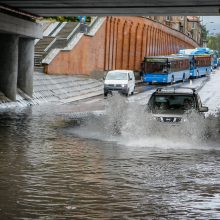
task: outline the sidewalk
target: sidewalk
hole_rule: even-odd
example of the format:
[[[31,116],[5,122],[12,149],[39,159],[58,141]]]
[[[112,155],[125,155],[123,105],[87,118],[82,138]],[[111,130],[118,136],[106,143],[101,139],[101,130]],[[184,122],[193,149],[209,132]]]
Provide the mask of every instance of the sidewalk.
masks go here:
[[[18,89],[17,95],[16,97],[16,101],[11,101],[1,93],[0,96],[0,108],[7,108],[24,107],[32,105],[38,105],[46,103],[50,103],[63,104],[91,97],[96,96],[103,94],[103,82],[101,81],[85,77],[86,76],[78,76],[56,75],[48,75],[38,72],[34,72],[34,81],[33,85],[34,89],[33,97],[31,98],[26,95],[20,90]]]

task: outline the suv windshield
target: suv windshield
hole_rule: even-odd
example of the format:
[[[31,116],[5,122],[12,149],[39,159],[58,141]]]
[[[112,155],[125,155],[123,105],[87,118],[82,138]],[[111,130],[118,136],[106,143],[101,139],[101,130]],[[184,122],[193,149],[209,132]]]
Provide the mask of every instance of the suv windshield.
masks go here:
[[[152,103],[151,105],[153,113],[157,113],[162,114],[166,113],[167,114],[182,114],[186,111],[192,109],[193,109],[196,107],[194,97],[191,95],[178,95],[174,94],[176,95],[155,95],[152,101]]]
[[[109,72],[106,77],[107,80],[127,80],[128,78],[128,74],[125,72]]]

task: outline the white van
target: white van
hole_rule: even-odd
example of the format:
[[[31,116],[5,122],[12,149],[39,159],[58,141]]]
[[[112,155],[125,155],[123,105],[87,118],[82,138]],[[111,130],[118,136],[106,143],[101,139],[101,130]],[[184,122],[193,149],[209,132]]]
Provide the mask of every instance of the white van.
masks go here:
[[[107,93],[112,93],[112,91],[117,91],[124,94],[129,95],[134,94],[135,86],[135,79],[134,72],[131,70],[114,70],[108,72],[105,78],[104,85],[104,96],[106,96],[109,94]]]

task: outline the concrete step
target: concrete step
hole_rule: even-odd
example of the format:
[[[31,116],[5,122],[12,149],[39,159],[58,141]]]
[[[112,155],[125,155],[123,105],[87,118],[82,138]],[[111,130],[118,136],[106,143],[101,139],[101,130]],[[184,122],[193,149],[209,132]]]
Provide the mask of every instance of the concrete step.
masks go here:
[[[64,98],[61,102],[64,104],[72,102],[77,101],[88,98],[101,95],[103,94],[103,90],[99,89],[101,90],[99,90],[88,92],[84,94],[80,94],[77,96],[72,97],[65,99]]]
[[[1,107],[6,108],[23,107],[31,105],[39,105],[45,103],[51,102],[55,102],[58,104],[62,104],[79,100],[103,94],[103,83],[97,80],[85,78],[84,77],[66,76],[61,75],[53,76],[44,74],[39,72],[34,72],[34,91],[32,99],[18,89],[15,102],[13,102],[7,98],[4,94],[0,92],[0,103]]]
[[[58,33],[57,38],[67,38],[75,28],[78,24],[78,22],[67,22],[69,23],[65,23],[67,24],[62,28],[60,32]]]
[[[35,51],[38,51],[43,52],[55,38],[54,37],[46,36],[47,37],[43,37],[40,41],[39,40],[35,46]]]
[[[44,72],[44,68],[40,63],[39,65],[35,65],[34,70],[35,71],[44,73],[42,72]]]
[[[5,93],[0,92],[0,104],[9,102],[11,100],[7,98],[4,94]]]

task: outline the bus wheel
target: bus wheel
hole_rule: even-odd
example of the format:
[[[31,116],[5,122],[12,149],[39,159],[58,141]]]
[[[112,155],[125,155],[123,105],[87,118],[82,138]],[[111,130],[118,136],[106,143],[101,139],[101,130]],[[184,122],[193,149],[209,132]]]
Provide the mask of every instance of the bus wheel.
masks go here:
[[[174,84],[174,76],[172,76],[170,84]]]
[[[183,75],[182,81],[184,84],[185,80],[185,72]]]

